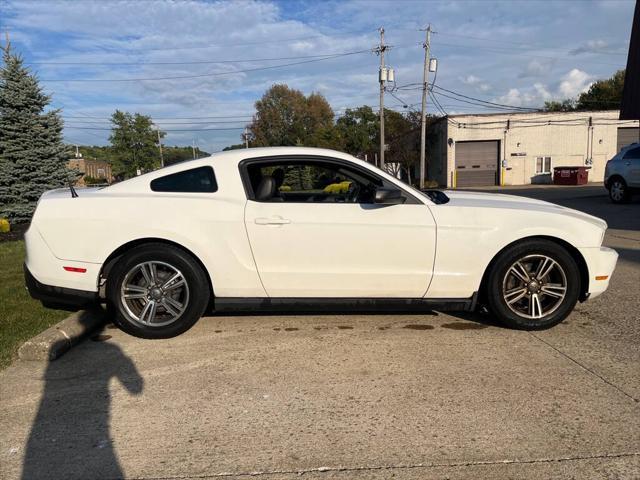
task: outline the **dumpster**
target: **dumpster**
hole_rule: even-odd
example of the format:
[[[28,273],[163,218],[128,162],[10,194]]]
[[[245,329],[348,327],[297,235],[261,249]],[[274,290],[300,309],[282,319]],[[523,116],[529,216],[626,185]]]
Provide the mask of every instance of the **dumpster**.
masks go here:
[[[588,183],[588,170],[592,167],[578,166],[563,166],[554,168],[553,183],[556,185],[583,185]]]

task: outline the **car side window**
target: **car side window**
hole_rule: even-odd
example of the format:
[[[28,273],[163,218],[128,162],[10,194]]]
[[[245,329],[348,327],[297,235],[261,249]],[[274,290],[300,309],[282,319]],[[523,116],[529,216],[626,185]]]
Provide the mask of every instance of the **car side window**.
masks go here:
[[[376,189],[382,186],[382,181],[375,177],[337,163],[316,161],[294,161],[260,162],[248,166],[247,170],[255,200],[260,201],[299,203],[303,202],[314,203],[373,203]]]
[[[627,160],[628,159],[640,159],[640,147],[636,147],[630,149],[624,154],[623,159]]]
[[[218,188],[214,172],[212,167],[204,166],[171,174],[152,180],[150,186],[152,191],[159,192],[207,193],[211,193],[216,192]]]

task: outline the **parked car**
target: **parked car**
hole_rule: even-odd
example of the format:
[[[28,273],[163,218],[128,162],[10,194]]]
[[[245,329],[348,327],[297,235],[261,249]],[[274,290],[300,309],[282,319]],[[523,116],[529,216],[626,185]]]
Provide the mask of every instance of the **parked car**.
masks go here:
[[[48,192],[41,198],[25,237],[27,250],[25,273],[29,292],[46,306],[78,307],[97,302],[107,302],[115,312],[115,321],[123,330],[139,337],[160,338],[175,336],[189,329],[205,311],[291,309],[303,312],[330,310],[474,310],[480,304],[486,305],[499,320],[514,328],[543,329],[561,322],[579,302],[605,292],[617,260],[617,252],[601,245],[607,225],[604,221],[581,212],[537,200],[513,196],[451,191],[421,193],[372,165],[343,153],[320,149],[287,147],[235,150],[171,166],[104,188],[79,190],[73,197],[67,188]],[[325,188],[338,183],[346,188]]]
[[[613,203],[624,203],[630,201],[633,194],[640,192],[640,143],[633,143],[622,148],[620,152],[607,162],[605,169],[605,176],[604,183],[609,192],[609,196]]]

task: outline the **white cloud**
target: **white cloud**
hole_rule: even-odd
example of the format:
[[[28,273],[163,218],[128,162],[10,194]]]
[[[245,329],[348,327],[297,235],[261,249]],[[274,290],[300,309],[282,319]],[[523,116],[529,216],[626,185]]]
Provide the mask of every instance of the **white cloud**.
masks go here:
[[[533,87],[537,95],[541,100],[546,101],[552,98],[552,95],[543,84],[539,83],[535,83]]]
[[[564,98],[572,98],[587,90],[592,82],[592,76],[581,70],[575,68],[562,77],[558,90],[559,95]]]
[[[549,89],[549,87],[539,82],[534,83],[532,86],[523,88],[510,88],[507,93],[497,98],[496,102],[518,107],[539,107],[543,105],[545,101],[556,99],[574,98],[581,93],[587,90],[591,84],[592,76],[585,72],[578,69],[573,69],[562,76],[555,90]]]
[[[490,84],[486,83],[480,78],[472,74],[470,74],[464,77],[459,77],[459,79],[462,83],[471,87],[476,91],[485,93],[489,91],[491,88]]]

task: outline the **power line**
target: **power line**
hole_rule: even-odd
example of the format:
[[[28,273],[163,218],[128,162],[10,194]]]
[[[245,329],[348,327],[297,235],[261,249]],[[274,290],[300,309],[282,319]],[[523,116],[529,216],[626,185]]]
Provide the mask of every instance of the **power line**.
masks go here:
[[[120,65],[125,66],[168,65],[194,65],[201,64],[205,65],[212,64],[228,64],[245,63],[267,61],[276,61],[302,59],[308,59],[326,57],[334,55],[339,55],[342,53],[327,53],[324,54],[301,56],[266,58],[231,60],[203,61],[169,62],[45,62],[26,62],[30,65],[71,65],[110,66],[116,66]]]
[[[494,106],[505,107],[517,110],[532,111],[537,111],[540,109],[535,108],[521,107],[517,107],[509,105],[503,104],[487,101],[473,97],[468,96],[451,90],[446,89],[437,85],[433,85],[432,89],[433,88],[444,91],[453,95],[474,101],[483,103]]]
[[[351,31],[339,33],[333,33],[325,35],[315,35],[302,37],[283,39],[268,39],[260,41],[230,44],[217,44],[197,45],[178,47],[163,47],[157,48],[129,49],[136,52],[157,51],[192,50],[195,49],[221,48],[220,47],[226,48],[246,46],[283,43],[287,43],[320,38],[327,38],[352,35],[364,35],[372,31],[368,30],[366,31]],[[113,47],[102,45],[97,45],[94,47],[105,50],[113,50]]]
[[[160,120],[190,120],[213,119],[217,119],[224,118],[222,119],[238,118],[238,121],[250,120],[253,118],[246,115],[211,116],[189,117],[157,117],[153,115],[146,115],[152,117],[153,121]],[[101,117],[84,115],[82,116],[69,116],[63,115],[63,118],[68,119],[82,119],[86,118],[110,121],[112,117]]]
[[[274,69],[297,65],[329,60],[337,58],[371,52],[371,49],[332,55],[321,58],[269,66],[224,72],[190,75],[167,77],[133,78],[120,78],[106,79],[102,78],[96,79],[43,79],[42,82],[128,82],[151,81],[157,81],[183,79],[210,77],[215,77],[250,72]]]
[[[550,46],[536,45],[534,44],[517,42],[506,40],[492,40],[488,38],[448,33],[439,31],[435,34],[453,37],[470,39],[503,45],[506,44],[515,45],[519,47],[524,47],[530,49],[536,49],[540,50],[554,48]],[[597,52],[585,52],[589,53],[607,55],[621,55],[625,56],[628,54],[624,52],[601,51]],[[624,45],[628,48],[628,42]],[[447,46],[451,44],[443,44]],[[489,49],[493,47],[485,47]],[[474,47],[478,47],[475,44]]]
[[[464,103],[480,107],[487,109],[504,111],[506,110],[510,111],[514,111],[513,107],[500,107],[489,105],[482,103],[466,100],[456,97],[439,92],[433,91],[434,95],[442,96],[443,97],[448,98],[455,101]],[[521,110],[514,110],[517,111]]]
[[[162,131],[169,132],[187,132],[210,131],[220,131],[243,130],[245,127],[224,127],[222,128],[215,128],[185,129],[165,129]],[[65,126],[65,128],[73,129],[78,130],[85,130],[108,131],[112,131],[112,128],[89,127],[73,126]]]
[[[438,47],[445,47],[462,48],[468,50],[484,50],[499,54],[510,55],[519,55],[524,57],[539,58],[550,60],[557,60],[576,57],[573,55],[559,55],[555,56],[532,54],[525,50],[514,50],[507,48],[491,47],[472,45],[453,44],[438,42]],[[604,62],[589,60],[589,63],[611,66],[618,68],[624,68],[624,65],[616,63]]]
[[[212,124],[220,124],[241,123],[245,123],[251,120],[241,120],[219,121],[209,121],[203,122],[197,121],[175,122],[170,122],[162,121],[158,122],[152,119],[154,124],[161,126],[166,125],[192,125],[203,124],[207,125]],[[111,123],[110,120],[94,121],[87,121],[71,120],[71,123],[85,125],[83,124],[92,125],[105,125],[105,123]]]

